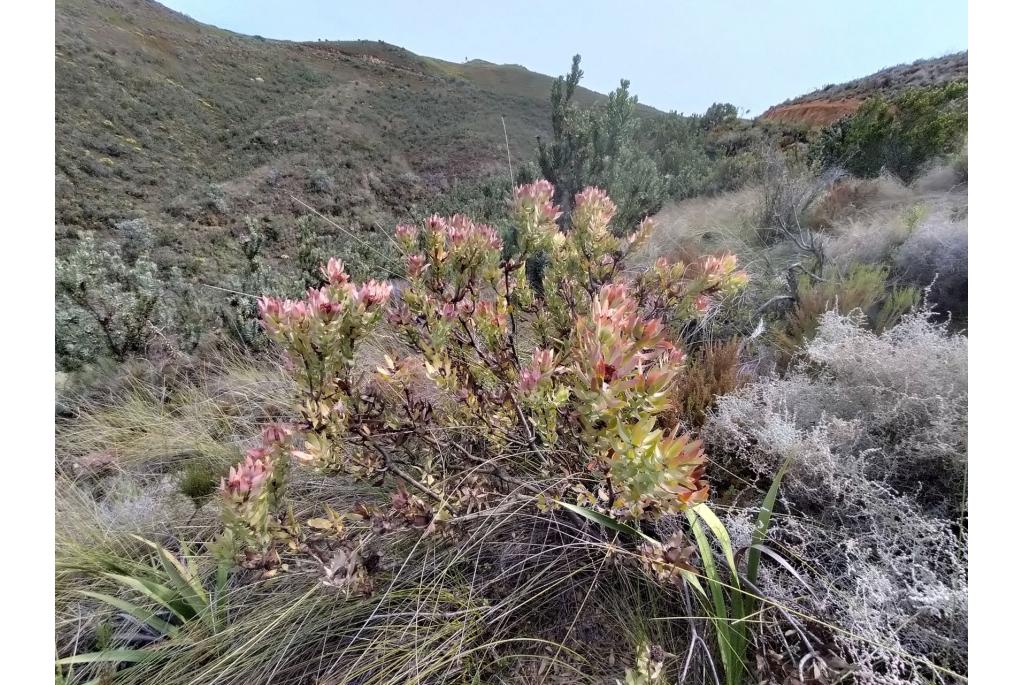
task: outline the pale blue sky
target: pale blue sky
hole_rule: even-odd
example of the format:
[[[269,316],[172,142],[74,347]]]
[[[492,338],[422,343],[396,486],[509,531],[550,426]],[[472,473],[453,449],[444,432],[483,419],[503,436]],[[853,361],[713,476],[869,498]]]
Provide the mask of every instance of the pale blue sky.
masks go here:
[[[557,2],[459,2],[452,0],[360,0],[355,2],[318,0],[166,0],[165,4],[200,21],[242,33],[289,40],[346,39],[380,39],[419,54],[459,62],[468,57],[499,63],[515,63],[551,76],[566,72],[574,53],[581,53],[585,87],[605,93],[617,87],[619,77],[631,79],[631,91],[644,102],[664,110],[703,111],[710,103],[728,101],[757,115],[773,104],[830,83],[843,82],[895,64],[967,49],[967,0],[751,0],[681,0],[657,2]]]

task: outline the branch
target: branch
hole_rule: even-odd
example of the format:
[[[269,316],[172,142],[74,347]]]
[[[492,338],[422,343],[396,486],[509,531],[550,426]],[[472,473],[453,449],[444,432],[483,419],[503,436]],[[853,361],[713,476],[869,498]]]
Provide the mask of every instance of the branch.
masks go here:
[[[379,454],[384,461],[385,468],[394,475],[428,496],[439,502],[443,502],[444,498],[405,472],[393,463],[385,452],[377,445],[373,442],[364,438],[362,443],[371,447]]]

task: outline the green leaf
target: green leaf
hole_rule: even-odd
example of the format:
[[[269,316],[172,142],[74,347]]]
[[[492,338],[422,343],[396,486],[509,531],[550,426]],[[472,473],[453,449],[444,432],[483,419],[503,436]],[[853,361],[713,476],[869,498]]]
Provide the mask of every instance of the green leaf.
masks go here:
[[[226,623],[227,609],[225,600],[230,569],[228,563],[219,563],[217,567],[213,597],[213,616],[214,622],[213,626],[214,632],[218,631],[220,625]]]
[[[683,569],[681,571],[688,584],[700,595],[702,604],[706,604],[709,600],[708,599],[707,593],[700,581],[700,579],[694,572]]]
[[[158,553],[164,559],[173,565],[182,579],[189,585],[196,597],[201,598],[203,607],[207,604],[206,591],[197,573],[193,573],[172,554],[164,548],[159,548]]]
[[[720,656],[725,672],[727,685],[738,685],[743,682],[746,669],[745,659],[747,642],[742,622],[734,622],[723,591],[723,584],[719,578],[714,553],[701,521],[703,517],[695,513],[696,506],[685,511],[700,554],[711,596],[711,603],[705,602],[705,608],[714,619],[713,623],[716,633]],[[736,605],[742,595],[737,595],[738,590],[733,590],[733,611],[742,612],[742,604]]]
[[[746,603],[746,596],[741,587],[740,579],[737,569],[730,536],[727,529],[710,507],[702,503],[692,508],[701,517],[718,540],[732,575],[732,588],[730,588],[732,616],[734,620],[732,636],[730,636],[739,660],[739,666],[743,668],[745,659],[747,640],[746,632],[747,628],[745,619],[747,615]]]
[[[694,512],[696,513],[704,520],[708,527],[718,540],[734,578],[734,582],[738,587],[739,583],[737,570],[735,565],[733,551],[730,537],[727,530],[715,513],[704,502],[693,507]]]
[[[558,500],[555,500],[559,505],[571,511],[611,530],[629,535],[638,537],[650,543],[658,543],[656,540],[636,529],[626,525],[604,514],[569,503]]]
[[[815,594],[813,590],[803,577],[786,559],[766,545],[761,544],[748,548],[752,551],[756,549],[772,558],[782,567],[801,583],[811,596],[815,598]]]
[[[208,602],[206,598],[206,594],[201,585],[198,594],[192,583],[184,576],[185,568],[166,550],[161,547],[158,551],[158,556],[163,567],[174,587],[191,609],[193,618],[203,616],[208,608]]]
[[[751,542],[747,565],[747,578],[751,583],[756,585],[758,567],[760,560],[760,551],[757,547],[762,544],[765,538],[783,477],[789,466],[790,458],[783,463],[774,477],[762,503]]]
[[[205,610],[208,606],[208,600],[205,589],[197,575],[192,573],[173,555],[165,548],[154,542],[133,534],[132,537],[156,550],[159,559],[165,571],[181,596],[195,609],[197,614]],[[188,550],[187,545],[182,548]]]
[[[191,547],[186,542],[181,542],[181,552],[182,556],[185,560],[188,573],[188,577],[195,579],[199,579],[199,572],[198,565],[195,560]],[[200,590],[202,590],[202,585],[200,584]]]
[[[721,655],[725,659],[729,651],[726,647],[731,640],[727,632],[728,628],[722,624],[729,616],[717,571],[714,555],[706,535],[698,517],[692,509],[688,509],[685,513],[690,525],[702,560],[702,564],[710,591],[712,602],[711,608],[713,614],[720,620],[715,622]]]
[[[110,573],[102,574],[146,596],[155,602],[160,604],[177,616],[182,621],[186,621],[186,615],[190,613],[190,609],[175,591],[161,584],[141,578]]]
[[[152,628],[162,635],[174,637],[178,632],[178,627],[157,617],[154,613],[129,602],[106,594],[90,591],[81,591],[82,595],[93,598],[108,604],[127,613],[144,624]]]
[[[330,520],[323,518],[312,518],[307,521],[307,526],[317,529],[329,529],[333,528],[333,524]]]

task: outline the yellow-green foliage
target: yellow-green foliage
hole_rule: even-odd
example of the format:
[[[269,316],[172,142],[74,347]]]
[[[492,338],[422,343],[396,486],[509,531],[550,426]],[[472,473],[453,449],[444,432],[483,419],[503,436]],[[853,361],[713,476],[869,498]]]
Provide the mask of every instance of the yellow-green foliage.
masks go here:
[[[844,315],[858,310],[868,316],[879,331],[892,325],[919,302],[920,292],[914,287],[898,287],[889,292],[887,288],[888,268],[881,265],[855,264],[844,273],[834,268],[827,270],[824,278],[805,273],[798,276],[795,305],[775,331],[774,337],[785,355],[792,355],[816,334],[821,315],[828,311],[835,311]]]
[[[921,296],[920,290],[913,286],[900,286],[892,289],[880,310],[875,317],[874,327],[876,331],[880,333],[896,325],[902,316],[915,308],[920,304]]]

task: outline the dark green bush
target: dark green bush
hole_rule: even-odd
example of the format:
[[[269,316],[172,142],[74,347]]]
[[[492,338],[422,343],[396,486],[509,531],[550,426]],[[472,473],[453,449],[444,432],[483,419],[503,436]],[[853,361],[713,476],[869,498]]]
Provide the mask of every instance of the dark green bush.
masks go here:
[[[162,271],[150,257],[148,248],[153,242],[152,235],[141,220],[118,223],[117,229],[123,236],[121,245],[114,241],[100,241],[91,233],[84,234],[73,251],[56,262],[56,353],[58,365],[65,370],[73,370],[106,358],[123,361],[132,356],[147,353],[155,346],[165,351],[193,351],[208,328],[212,317],[207,299],[199,292],[195,281],[186,277],[177,266]]]
[[[674,112],[643,122],[641,146],[656,163],[658,172],[664,180],[668,196],[674,199],[682,199],[736,189],[753,180],[755,168],[753,149],[762,142],[763,133],[750,127],[749,123],[738,119],[736,106],[725,103],[715,103],[702,115],[684,115]]]
[[[183,469],[178,482],[178,489],[180,493],[190,498],[197,507],[201,506],[209,496],[215,492],[217,487],[217,478],[218,472],[209,464],[202,462],[191,462]]]
[[[812,146],[812,154],[825,166],[840,166],[859,176],[876,177],[884,167],[908,183],[925,162],[937,156],[957,152],[967,136],[967,81],[958,81],[941,86],[910,88],[889,101],[876,96],[863,103],[857,112],[827,129]]]
[[[271,279],[264,254],[265,235],[253,220],[246,219],[247,232],[238,241],[245,258],[244,265],[240,273],[231,282],[233,286],[225,294],[227,299],[221,314],[221,322],[228,334],[244,346],[251,349],[258,349],[264,347],[267,341],[257,317],[257,294],[272,290]]]
[[[563,207],[562,225],[568,225],[573,200],[585,186],[605,187],[619,209],[613,228],[620,232],[635,225],[642,217],[657,213],[667,196],[665,182],[654,160],[639,147],[639,122],[636,116],[637,97],[629,94],[629,80],[623,80],[602,106],[583,109],[571,100],[583,74],[579,66],[581,56],[575,55],[569,75],[560,77],[553,85],[551,98],[554,139],[550,142],[539,142],[538,161],[543,176],[556,187],[556,203]]]
[[[57,354],[65,368],[74,368],[81,364],[94,361],[98,356],[105,355],[121,360],[132,354],[143,352],[156,332],[155,323],[162,313],[162,284],[158,278],[156,265],[143,254],[130,263],[125,261],[116,246],[98,243],[92,233],[86,233],[73,252],[56,263],[57,314]]]

